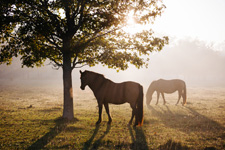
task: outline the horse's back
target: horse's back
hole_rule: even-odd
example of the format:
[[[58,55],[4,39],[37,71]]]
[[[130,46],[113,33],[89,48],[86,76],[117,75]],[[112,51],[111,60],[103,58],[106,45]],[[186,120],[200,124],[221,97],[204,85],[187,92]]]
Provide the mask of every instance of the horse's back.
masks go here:
[[[179,89],[184,87],[185,86],[185,82],[183,80],[179,79],[174,79],[170,81],[174,83],[171,84],[174,84],[178,89],[179,87]]]
[[[136,100],[138,96],[140,91],[139,92],[139,88],[141,85],[135,82],[129,81],[127,82],[125,82],[121,83],[126,85],[125,93],[126,91],[125,98],[128,99],[135,99]]]
[[[139,90],[140,84],[136,83],[137,82],[127,81],[129,82],[115,83],[113,82],[105,84],[104,89],[104,101],[105,99],[108,103],[119,104],[120,104],[135,100],[137,99],[139,94]]]
[[[184,88],[185,84],[185,82],[184,81],[179,79],[175,79],[169,80],[160,79],[156,81],[156,90],[161,91],[159,92],[172,93],[178,90],[182,90]]]

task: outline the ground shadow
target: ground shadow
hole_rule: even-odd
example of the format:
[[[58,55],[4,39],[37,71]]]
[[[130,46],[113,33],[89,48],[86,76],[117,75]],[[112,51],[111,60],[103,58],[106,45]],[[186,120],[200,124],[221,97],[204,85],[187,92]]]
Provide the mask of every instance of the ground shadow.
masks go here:
[[[64,130],[66,129],[68,123],[72,122],[67,120],[60,117],[61,118],[58,118],[54,120],[55,124],[56,124],[54,128],[53,128],[47,133],[42,137],[35,142],[30,146],[27,149],[27,150],[42,149],[53,139],[60,133]],[[71,121],[74,122],[78,121],[77,120],[77,119],[75,119],[73,120]]]
[[[224,126],[210,118],[202,114],[193,108],[189,106],[182,106],[181,105],[182,109],[186,109],[188,113],[183,113],[175,112],[170,110],[170,107],[166,106],[155,106],[147,105],[148,109],[151,110],[152,115],[155,116],[161,120],[164,125],[170,128],[174,128],[175,129],[183,132],[189,134],[194,132],[195,133],[200,137],[203,139],[213,141],[217,141],[218,138],[219,139],[224,139],[225,137],[224,130],[225,130]],[[165,144],[160,146],[158,149],[179,149],[183,150],[190,149],[192,149],[186,146],[185,146],[180,143],[177,143],[171,140],[168,140]],[[212,150],[217,149],[214,147],[205,147],[204,150]],[[219,143],[217,142],[219,148],[220,147],[224,147],[224,146],[223,142]]]
[[[96,125],[96,127],[92,135],[89,140],[84,143],[84,145],[83,150],[87,150],[92,146],[90,145],[94,145],[92,147],[92,149],[98,149],[98,148],[101,144],[101,140],[108,134],[111,128],[111,125],[109,124],[107,124],[107,126],[106,130],[103,135],[92,144],[92,143],[98,132],[100,128],[100,125]]]
[[[184,146],[179,142],[175,142],[170,139],[171,140],[168,140],[165,144],[161,145],[156,149],[160,150],[189,150],[190,148],[186,146]]]
[[[161,150],[189,150],[194,149],[187,146],[181,144],[183,143],[179,142],[176,142],[171,139],[169,140],[165,143],[166,144],[161,145],[156,149]],[[202,150],[216,150],[216,148],[214,147],[206,147]]]
[[[225,129],[222,125],[215,121],[203,115],[202,115],[192,108],[190,107],[185,107],[196,117],[194,118],[198,117],[199,120],[203,122],[201,123],[203,123],[210,129],[214,129],[214,131],[216,130],[220,130],[224,131]]]
[[[148,146],[144,132],[142,128],[143,127],[134,127],[133,130],[131,126],[128,126],[132,141],[132,143],[130,147],[130,149],[139,150],[147,150],[149,149]]]
[[[183,114],[172,112],[168,106],[155,106],[147,105],[147,107],[150,111],[151,109],[152,114],[161,120],[166,126],[171,128],[175,128],[183,132],[190,133],[190,131],[205,132],[205,131],[210,132],[213,134],[225,130],[225,129],[222,125],[215,121],[201,114],[192,108],[190,107],[184,107],[185,110],[186,108],[189,112],[189,114]],[[164,108],[161,107],[166,107],[166,109]]]

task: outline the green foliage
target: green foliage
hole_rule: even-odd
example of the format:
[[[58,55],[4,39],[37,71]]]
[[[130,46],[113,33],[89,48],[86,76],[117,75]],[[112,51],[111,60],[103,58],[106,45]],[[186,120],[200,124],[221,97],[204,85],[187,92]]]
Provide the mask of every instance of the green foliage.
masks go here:
[[[132,9],[135,13],[136,22],[142,24],[154,22],[155,17],[160,15],[165,7],[164,5],[158,5],[157,0],[150,0],[136,1],[130,0],[126,1],[122,0],[66,0],[9,0],[7,1],[1,1],[0,17],[1,21],[0,26],[0,41],[1,45],[0,52],[0,63],[5,63],[10,64],[12,57],[21,56],[22,64],[28,67],[39,66],[43,64],[46,59],[50,60],[54,66],[63,67],[63,57],[69,54],[72,69],[78,67],[85,65],[93,66],[99,62],[112,68],[115,68],[123,70],[127,68],[129,63],[134,65],[138,68],[147,64],[147,59],[140,56],[148,55],[153,51],[160,51],[166,43],[168,45],[168,37],[159,38],[153,37],[153,31],[144,31],[135,35],[130,35],[121,29],[126,25],[126,16]]]

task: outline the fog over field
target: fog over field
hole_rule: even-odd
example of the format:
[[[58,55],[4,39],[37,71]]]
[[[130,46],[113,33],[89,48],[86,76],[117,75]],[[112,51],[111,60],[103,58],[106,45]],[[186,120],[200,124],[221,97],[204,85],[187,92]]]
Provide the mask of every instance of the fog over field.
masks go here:
[[[196,86],[202,87],[206,86],[223,87],[225,86],[225,50],[221,51],[217,51],[203,42],[198,40],[184,39],[179,41],[170,40],[170,45],[165,47],[161,52],[153,52],[149,57],[150,59],[148,68],[144,68],[138,69],[131,65],[128,70],[124,71],[119,71],[117,74],[117,71],[113,69],[109,69],[100,65],[91,68],[86,66],[80,69],[83,70],[89,70],[104,74],[106,78],[108,78],[116,82],[121,82],[130,80],[135,81],[141,83],[146,89],[152,81],[162,78],[167,79],[172,79],[177,78],[182,79],[186,81],[187,86],[191,87]],[[52,65],[48,65],[47,66],[48,62],[44,63],[47,65],[37,68],[21,68],[21,63],[19,59],[15,58],[10,66],[2,65],[0,67],[0,81],[1,85],[9,84],[10,85],[14,85],[18,84],[23,85],[32,85],[36,86],[49,85],[62,87],[62,69],[56,70],[52,69]],[[79,69],[74,69],[72,75],[73,73],[73,88],[79,88],[80,84],[80,78]]]

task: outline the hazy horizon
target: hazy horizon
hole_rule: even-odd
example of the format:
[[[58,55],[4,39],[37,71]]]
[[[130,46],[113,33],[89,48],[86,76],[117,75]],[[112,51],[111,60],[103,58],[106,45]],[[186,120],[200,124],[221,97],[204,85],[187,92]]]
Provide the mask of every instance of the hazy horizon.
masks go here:
[[[100,65],[94,67],[90,67],[86,66],[82,68],[78,69],[74,69],[72,73],[73,79],[73,88],[79,88],[80,84],[79,74],[79,70],[89,70],[97,72],[105,75],[105,77],[115,82],[129,81],[129,80],[138,82],[147,88],[152,81],[162,78],[165,79],[176,79],[174,78],[182,79],[186,82],[187,86],[206,86],[225,87],[225,51],[216,51],[209,47],[208,47],[206,43],[197,40],[183,39],[172,43],[172,44],[167,46],[160,52],[154,52],[149,56],[150,60],[148,69],[144,67],[140,69],[135,68],[134,66],[130,65],[128,69],[124,71],[119,71],[119,73],[113,69],[109,69]],[[14,85],[18,84],[23,85],[44,86],[45,84],[50,85],[62,87],[62,69],[56,70],[52,69],[52,65],[46,65],[42,67],[28,68],[27,67],[21,68],[21,63],[18,58],[14,58],[10,66],[2,65],[0,67],[0,81],[2,85]],[[44,64],[48,64],[47,62]]]

